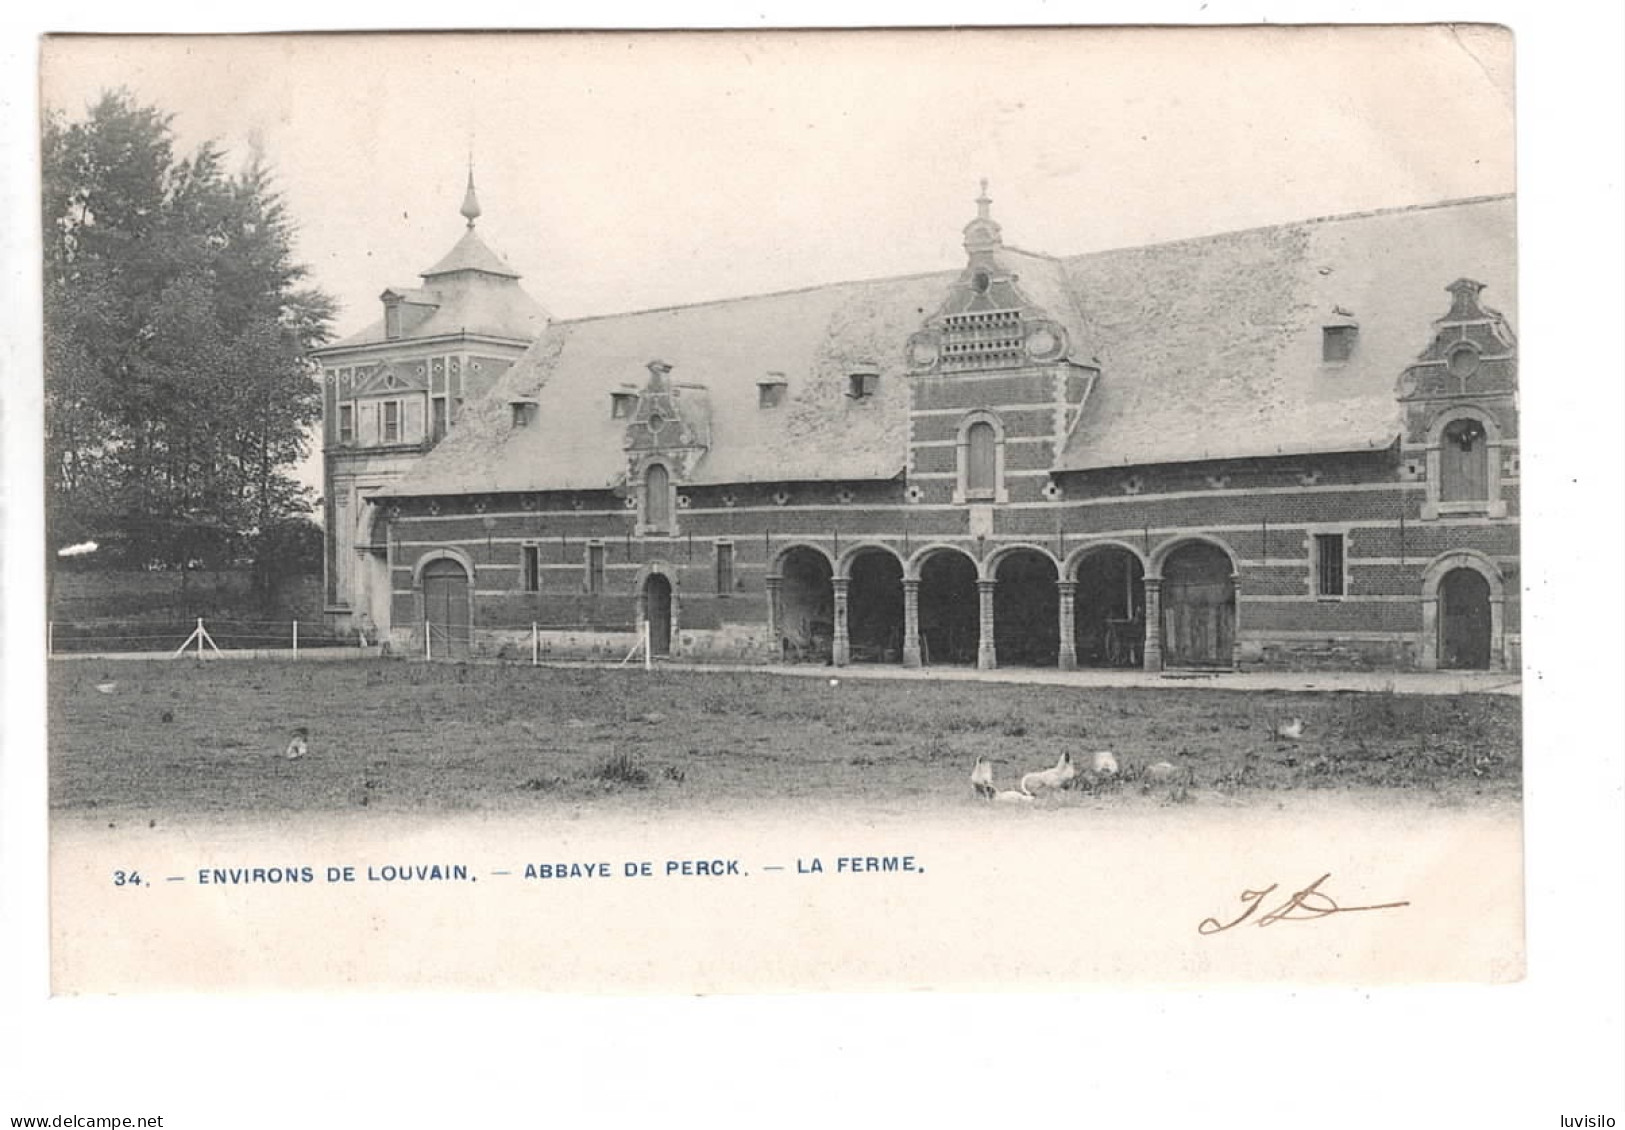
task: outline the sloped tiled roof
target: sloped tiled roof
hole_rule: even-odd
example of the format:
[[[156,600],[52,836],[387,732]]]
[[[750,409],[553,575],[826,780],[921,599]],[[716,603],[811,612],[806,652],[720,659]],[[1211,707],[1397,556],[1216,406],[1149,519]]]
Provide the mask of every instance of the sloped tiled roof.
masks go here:
[[[1514,200],[1496,197],[1324,219],[1069,258],[1067,267],[1103,371],[1057,468],[1070,471],[1105,466],[1387,446],[1401,431],[1396,385],[1403,370],[1428,343],[1431,324],[1451,307],[1445,287],[1463,275],[1487,284],[1484,300],[1516,325]],[[1322,328],[1340,307],[1360,326],[1353,357],[1340,365],[1322,364]]]
[[[1516,322],[1512,198],[1499,197],[1323,219],[1062,259],[1002,249],[1024,292],[1069,329],[1076,361],[1099,357],[1101,373],[1057,470],[1385,446],[1400,432],[1395,384],[1450,303],[1443,287],[1465,274],[1489,285],[1484,300]],[[940,307],[959,271],[945,271],[553,324],[482,402],[469,404],[452,433],[390,492],[400,495],[602,488],[618,485],[625,472],[624,421],[609,417],[609,392],[642,389],[651,358],[671,363],[673,381],[709,389],[712,443],[690,482],[890,479],[903,471],[907,455],[908,376],[901,357],[908,338]],[[1321,363],[1321,327],[1341,307],[1361,327],[1353,359],[1335,367]],[[877,364],[882,377],[875,398],[847,398],[848,374],[861,361]],[[785,373],[789,385],[781,408],[758,408],[756,384],[773,371]],[[508,401],[536,397],[541,417],[535,426],[513,429]]]
[[[460,271],[476,271],[516,279],[520,277],[508,264],[481,239],[473,227],[469,226],[456,245],[436,264],[421,274],[428,281],[438,276]]]

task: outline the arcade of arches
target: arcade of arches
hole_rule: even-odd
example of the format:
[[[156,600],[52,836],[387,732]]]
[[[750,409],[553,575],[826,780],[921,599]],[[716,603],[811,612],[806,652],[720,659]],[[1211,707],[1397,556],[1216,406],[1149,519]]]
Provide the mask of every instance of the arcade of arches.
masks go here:
[[[862,547],[845,560],[843,576],[825,552],[808,546],[793,546],[780,555],[777,571],[768,578],[770,626],[782,660],[840,665],[852,663],[1052,667],[1230,666],[1235,636],[1235,590],[1230,556],[1217,545],[1194,540],[1176,547],[1165,559],[1161,577],[1148,578],[1141,556],[1124,546],[1102,545],[1083,552],[1063,577],[1053,556],[1036,548],[1015,547],[1001,552],[984,573],[967,553],[952,547],[934,547],[916,559],[915,576],[896,553],[882,546]]]

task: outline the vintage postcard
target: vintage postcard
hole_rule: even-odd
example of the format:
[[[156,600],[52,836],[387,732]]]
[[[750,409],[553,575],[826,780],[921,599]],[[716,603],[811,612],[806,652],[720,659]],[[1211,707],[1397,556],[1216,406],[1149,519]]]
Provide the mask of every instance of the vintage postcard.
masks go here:
[[[50,38],[42,46],[51,956],[57,994],[447,989],[621,994],[1517,981],[1525,973],[1518,273],[1510,32],[1461,26]]]

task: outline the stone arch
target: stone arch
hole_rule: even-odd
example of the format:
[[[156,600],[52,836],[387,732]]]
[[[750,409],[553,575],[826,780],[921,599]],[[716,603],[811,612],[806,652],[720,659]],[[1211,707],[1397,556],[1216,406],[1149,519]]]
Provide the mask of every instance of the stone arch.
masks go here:
[[[902,661],[906,647],[905,563],[891,546],[871,541],[857,544],[841,555],[833,585],[835,600],[835,662],[840,665],[850,662],[896,663]]]
[[[838,559],[833,562],[834,576],[843,579],[851,579],[851,565],[857,557],[867,552],[880,551],[893,557],[904,570],[904,575],[908,576],[908,564],[892,545],[877,541],[867,540],[852,545],[841,552]]]
[[[1150,573],[1149,558],[1141,549],[1126,541],[1115,539],[1104,539],[1089,542],[1070,551],[1063,562],[1062,575],[1064,579],[1076,580],[1078,569],[1084,559],[1096,553],[1111,550],[1120,550],[1126,552],[1135,558],[1146,573]]]
[[[782,575],[785,561],[793,552],[806,551],[818,555],[827,563],[833,576],[837,574],[837,563],[828,551],[810,542],[796,541],[786,544],[775,553],[770,563],[769,576]]]
[[[1066,560],[1066,576],[1073,586],[1072,632],[1077,665],[1088,667],[1138,667],[1144,664],[1147,627],[1147,557],[1137,546],[1122,540],[1106,539],[1086,544],[1069,554]]]
[[[1061,665],[1062,633],[1060,628],[1061,598],[1060,562],[1041,546],[1020,543],[1002,546],[984,562],[980,585],[991,588],[993,646],[986,660],[988,665],[1019,665],[1044,667]]]
[[[1425,670],[1438,670],[1441,664],[1440,638],[1444,625],[1440,617],[1441,591],[1447,576],[1459,569],[1471,570],[1481,576],[1488,586],[1489,621],[1489,669],[1502,671],[1507,667],[1504,611],[1506,592],[1505,578],[1498,565],[1487,555],[1477,550],[1464,548],[1447,551],[1434,558],[1424,569],[1421,590],[1422,612],[1418,665]]]
[[[461,565],[467,574],[472,587],[476,579],[476,570],[473,558],[459,548],[441,547],[426,552],[418,558],[413,567],[413,588],[421,590],[423,572],[426,566],[437,560],[450,559]]]
[[[960,546],[934,542],[912,555],[904,584],[912,583],[917,593],[918,637],[922,662],[929,664],[983,664],[985,655],[991,657],[991,602],[986,599],[990,585],[983,581],[976,558]]]
[[[964,546],[946,542],[933,542],[922,546],[912,552],[905,562],[905,579],[920,580],[920,569],[929,558],[945,551],[959,554],[969,559],[980,575],[979,565],[974,554]]]
[[[1001,545],[992,552],[981,562],[979,570],[979,580],[996,580],[998,567],[1005,558],[1016,552],[1033,552],[1048,559],[1055,568],[1058,578],[1062,578],[1061,564],[1051,551],[1036,543],[1011,543]]]
[[[1152,555],[1153,571],[1145,576],[1146,622],[1145,665],[1149,668],[1167,665],[1183,667],[1232,667],[1235,660],[1235,646],[1240,630],[1240,588],[1236,554],[1230,546],[1210,535],[1182,535],[1165,541]],[[1180,557],[1179,567],[1170,573],[1169,565]]]
[[[1153,550],[1147,563],[1147,579],[1161,580],[1166,561],[1175,552],[1194,543],[1210,544],[1222,551],[1229,559],[1232,577],[1239,573],[1239,556],[1233,548],[1223,540],[1210,534],[1190,534],[1175,536],[1162,542]]]
[[[768,593],[769,634],[776,656],[787,662],[833,663],[834,629],[835,619],[833,585],[836,564],[829,553],[821,547],[805,542],[794,542],[783,547],[774,557],[766,582]]]

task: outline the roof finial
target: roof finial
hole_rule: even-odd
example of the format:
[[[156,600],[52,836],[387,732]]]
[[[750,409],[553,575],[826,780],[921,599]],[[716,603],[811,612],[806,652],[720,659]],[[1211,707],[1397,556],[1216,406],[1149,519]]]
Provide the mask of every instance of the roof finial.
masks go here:
[[[470,153],[467,186],[460,212],[465,218],[469,229],[473,229],[477,218],[482,214],[475,189],[472,154]]]
[[[980,194],[976,200],[978,208],[978,218],[985,220],[990,218],[990,210],[991,200],[988,196],[988,181],[985,177],[980,180]]]

